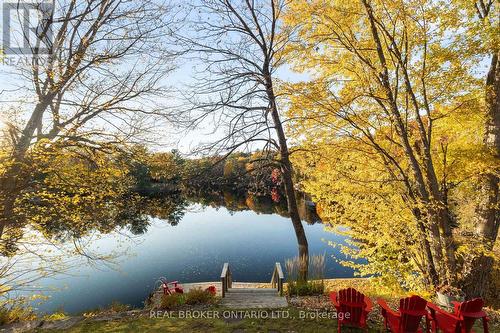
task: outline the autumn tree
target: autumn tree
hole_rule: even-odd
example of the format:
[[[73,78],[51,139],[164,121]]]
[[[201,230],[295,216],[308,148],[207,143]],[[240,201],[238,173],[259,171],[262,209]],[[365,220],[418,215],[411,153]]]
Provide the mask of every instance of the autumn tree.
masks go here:
[[[211,150],[226,155],[238,150],[251,147],[263,147],[264,152],[279,152],[279,163],[284,183],[290,216],[298,240],[300,256],[308,258],[308,242],[298,212],[288,145],[284,127],[284,115],[279,103],[279,95],[276,90],[276,72],[283,63],[281,55],[283,49],[289,41],[291,29],[284,29],[281,19],[287,1],[279,0],[257,1],[246,0],[239,2],[224,0],[209,1],[204,0],[191,6],[191,31],[180,38],[192,52],[193,56],[201,60],[201,69],[194,91],[188,98],[194,106],[190,108],[191,126],[197,126],[203,123],[211,122],[223,133],[222,138],[207,145]],[[304,280],[307,276],[307,259],[301,270]]]
[[[312,151],[303,154],[305,169],[317,176],[309,179],[310,189],[332,219],[352,228],[354,238],[362,239],[368,259],[381,264],[386,259],[401,266],[381,269],[392,274],[397,281],[398,272],[419,270],[425,283],[434,286],[445,284],[464,287],[464,276],[460,273],[463,255],[475,247],[455,227],[468,224],[457,214],[452,196],[462,183],[478,174],[479,168],[495,165],[495,161],[482,155],[476,127],[472,127],[470,140],[466,143],[450,119],[462,119],[480,105],[478,98],[479,81],[472,73],[481,56],[465,46],[471,41],[461,32],[464,16],[451,5],[429,1],[328,1],[294,2],[287,13],[286,23],[299,28],[297,41],[289,49],[288,57],[298,70],[311,70],[312,81],[291,86],[291,115],[296,119],[291,128],[297,138],[303,140],[305,149]],[[330,179],[321,180],[319,173],[330,169]],[[338,181],[347,186],[344,194],[332,180]],[[315,153],[330,160],[316,159]],[[470,155],[463,159],[466,150]],[[364,230],[371,230],[369,237]],[[457,164],[465,168],[457,170]],[[326,151],[336,155],[327,156]]]
[[[146,123],[145,118],[162,113],[163,108],[157,102],[166,90],[161,80],[172,68],[172,53],[165,47],[164,36],[169,34],[169,8],[152,1],[93,0],[82,2],[74,0],[54,1],[53,6],[48,6],[43,2],[36,8],[45,14],[36,30],[35,42],[30,36],[24,36],[30,47],[29,65],[16,68],[11,74],[21,78],[22,84],[14,92],[18,101],[17,106],[25,122],[13,122],[9,128],[10,152],[2,162],[4,166],[0,179],[1,196],[0,236],[6,226],[14,222],[13,213],[18,192],[29,184],[29,177],[23,177],[22,170],[30,150],[38,142],[68,146],[83,145],[97,149],[110,143],[122,143],[140,135]],[[18,95],[26,93],[26,99],[20,99]],[[19,1],[17,10],[22,11],[23,7]]]
[[[25,158],[27,165],[23,169],[23,177],[31,177],[30,187],[20,192],[17,197],[15,210],[16,224],[5,228],[0,245],[0,307],[3,311],[12,303],[30,307],[30,302],[43,295],[44,290],[39,284],[40,280],[67,274],[71,270],[83,265],[101,267],[116,268],[116,259],[127,254],[129,248],[126,243],[136,235],[144,233],[150,224],[149,214],[159,215],[162,211],[166,216],[169,211],[175,214],[175,210],[164,201],[155,208],[153,201],[148,201],[146,206],[137,194],[131,193],[135,180],[131,173],[131,156],[127,156],[121,150],[109,151],[94,150],[90,147],[69,147],[65,145],[63,150],[54,143],[48,147],[42,142],[32,148]],[[110,234],[121,234],[120,246],[115,248],[97,249],[91,245]]]
[[[471,259],[468,276],[467,287],[468,294],[480,296],[487,287],[493,264],[493,256],[486,254],[494,248],[500,225],[500,194],[499,190],[500,172],[500,51],[499,43],[500,19],[500,6],[498,2],[490,0],[486,1],[479,0],[474,2],[463,2],[460,8],[468,13],[469,20],[468,24],[469,36],[474,36],[475,43],[470,43],[471,51],[482,54],[489,59],[489,66],[484,83],[484,127],[483,142],[486,156],[497,161],[493,165],[482,170],[478,178],[478,190],[479,194],[474,219],[475,234],[483,241],[486,252]]]

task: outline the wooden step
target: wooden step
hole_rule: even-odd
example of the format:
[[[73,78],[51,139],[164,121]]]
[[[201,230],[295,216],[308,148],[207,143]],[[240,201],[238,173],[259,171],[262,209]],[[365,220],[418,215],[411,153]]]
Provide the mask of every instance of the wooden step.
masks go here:
[[[285,297],[279,296],[277,289],[269,288],[229,288],[225,296],[222,300],[221,305],[228,308],[238,309],[273,308],[278,308],[287,307],[288,305]]]
[[[278,294],[278,290],[275,288],[229,288],[227,293],[248,293],[267,294]]]

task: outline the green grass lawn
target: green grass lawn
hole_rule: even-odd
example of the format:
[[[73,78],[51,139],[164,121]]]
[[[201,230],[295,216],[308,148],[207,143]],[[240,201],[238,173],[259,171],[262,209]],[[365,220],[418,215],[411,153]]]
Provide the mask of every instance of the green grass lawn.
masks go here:
[[[55,330],[39,329],[35,331],[40,333],[63,332],[75,333],[112,332],[157,332],[188,333],[186,332],[201,333],[209,332],[220,333],[292,333],[309,333],[336,332],[337,327],[337,323],[336,319],[322,319],[300,318],[300,313],[298,309],[294,308],[286,308],[289,318],[282,318],[252,319],[248,318],[228,319],[223,318],[217,319],[202,319],[169,317],[161,318],[150,318],[147,316],[126,319],[106,321],[97,321],[88,319],[68,329],[62,330]],[[378,324],[373,322],[369,324],[368,332],[384,332],[383,328]],[[341,332],[361,332],[361,330],[353,328],[343,327]],[[499,332],[498,327],[490,326],[490,333]],[[482,326],[478,323],[475,328],[476,332],[482,332]],[[225,309],[216,308],[221,314]]]
[[[284,333],[291,332],[300,333],[304,332],[309,333],[336,332],[337,326],[337,320],[333,318],[327,319],[321,319],[301,318],[301,313],[311,314],[315,311],[313,307],[295,304],[285,309],[288,314],[287,318],[244,318],[227,318],[223,314],[226,309],[218,305],[211,305],[203,309],[218,311],[220,318],[208,319],[178,318],[176,311],[174,317],[150,318],[149,313],[118,320],[100,321],[90,318],[85,320],[66,330],[54,330],[40,329],[36,331],[41,333],[60,332],[68,332],[72,333],[87,332],[187,332],[211,332],[220,333],[224,332],[235,333]],[[355,286],[359,290],[371,297],[374,302],[377,297],[385,298],[395,310],[401,298],[409,295],[399,294],[379,288],[371,284],[369,279],[336,279],[326,281],[326,290],[337,290],[351,286]],[[382,325],[382,318],[379,307],[375,305],[369,316],[368,332],[384,332]],[[498,310],[488,309],[490,320],[490,333],[500,333]],[[343,327],[342,332],[359,332],[362,330]],[[478,321],[475,328],[475,332],[482,332],[482,326]],[[125,311],[120,307],[112,309],[111,313]],[[324,309],[326,304],[315,304],[317,309]],[[314,296],[311,300],[315,300]]]
[[[280,333],[291,332],[307,332],[316,333],[336,331],[337,325],[336,319],[308,319],[300,318],[299,310],[292,308],[287,308],[289,318],[280,318],[254,319],[250,318],[242,319],[226,319],[222,318],[218,319],[155,318],[149,318],[145,317],[102,322],[90,321],[84,321],[69,329],[65,330],[40,330],[36,332],[69,332],[73,333],[88,332],[155,332],[198,332],[202,333],[209,332],[249,333],[266,332]],[[380,332],[380,327],[372,327],[368,332]],[[346,332],[359,330],[342,329]],[[224,311],[219,309],[220,312]]]

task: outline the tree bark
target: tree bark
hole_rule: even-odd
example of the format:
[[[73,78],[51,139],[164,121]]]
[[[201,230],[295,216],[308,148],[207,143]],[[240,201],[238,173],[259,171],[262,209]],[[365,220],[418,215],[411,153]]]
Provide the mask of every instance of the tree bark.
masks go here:
[[[499,192],[498,163],[496,163],[494,169],[487,172],[480,178],[480,187],[481,199],[476,209],[476,232],[479,236],[483,237],[488,246],[488,250],[492,248],[497,236],[500,223],[499,206]],[[490,68],[487,76],[485,97],[486,101],[486,113],[484,145],[495,161],[500,162],[500,51],[496,51],[492,56]]]
[[[491,276],[494,260],[491,256],[487,256],[483,254],[478,255],[480,256],[474,256],[468,265],[467,269],[467,273],[462,283],[462,289],[466,295],[466,299],[471,299],[479,297],[485,298],[487,294],[491,281]]]
[[[441,283],[444,283],[456,286],[458,282],[457,280],[456,251],[456,244],[452,233],[450,217],[448,211],[441,200],[437,201],[431,202],[431,207],[437,207],[429,212],[430,223],[433,229],[433,237],[437,237],[440,243],[436,248],[435,251],[442,251],[440,255],[441,279],[440,277]]]
[[[300,266],[299,279],[303,281],[307,281],[308,275],[308,260],[309,262],[308,243],[307,238],[299,215],[293,182],[291,165],[288,156],[284,159],[282,155],[281,159],[282,169],[288,206],[288,209],[297,239],[300,262]]]
[[[430,242],[427,238],[427,232],[424,221],[422,221],[422,216],[421,211],[417,208],[413,208],[413,214],[417,221],[417,225],[420,232],[421,242],[422,246],[424,250],[426,261],[426,265],[427,273],[429,277],[430,283],[433,287],[437,287],[439,285],[440,281],[438,273],[436,269],[436,264],[435,264]]]
[[[492,250],[497,237],[500,224],[500,204],[498,168],[499,163],[495,163],[494,170],[489,170],[480,176],[478,183],[479,195],[479,199],[475,211],[475,231],[477,236],[481,240],[485,250]],[[500,51],[492,53],[490,66],[486,81],[485,93],[486,115],[484,141],[485,147],[495,161],[500,161]],[[468,298],[479,297],[485,297],[490,284],[491,274],[494,261],[492,257],[486,255],[481,251],[480,255],[473,257],[469,264],[470,266],[463,282],[465,292]]]

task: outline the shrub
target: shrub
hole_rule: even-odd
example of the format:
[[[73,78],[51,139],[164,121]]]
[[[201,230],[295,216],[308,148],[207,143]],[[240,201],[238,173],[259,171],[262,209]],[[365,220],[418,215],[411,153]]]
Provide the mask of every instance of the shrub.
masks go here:
[[[216,297],[210,291],[199,288],[194,288],[183,294],[179,293],[174,293],[170,295],[162,295],[160,309],[170,310],[175,309],[184,304],[190,305],[203,304],[211,304],[215,303]]]
[[[57,311],[57,312],[47,315],[46,315],[42,318],[47,321],[55,321],[68,319],[68,315],[65,312],[61,311]]]
[[[200,288],[196,288],[188,291],[185,295],[185,302],[190,305],[201,304],[213,303],[215,299],[214,295],[208,291]]]
[[[162,295],[161,302],[161,306],[160,304],[161,309],[166,310],[171,310],[175,309],[185,303],[185,299],[184,294],[176,293],[174,293],[170,295]]]
[[[288,282],[287,287],[287,294],[290,296],[299,296],[322,295],[324,292],[324,285],[323,281],[319,280],[312,281],[303,282],[299,281],[292,281]]]
[[[31,320],[35,319],[36,315],[32,312],[30,308],[25,307],[17,305],[13,305],[9,306],[6,304],[0,304],[0,326],[6,325],[12,323],[20,321]]]
[[[126,304],[121,303],[118,301],[112,301],[111,305],[105,306],[104,306],[92,309],[85,310],[82,314],[85,318],[90,318],[111,313],[118,313],[127,311],[131,309],[131,306]]]

